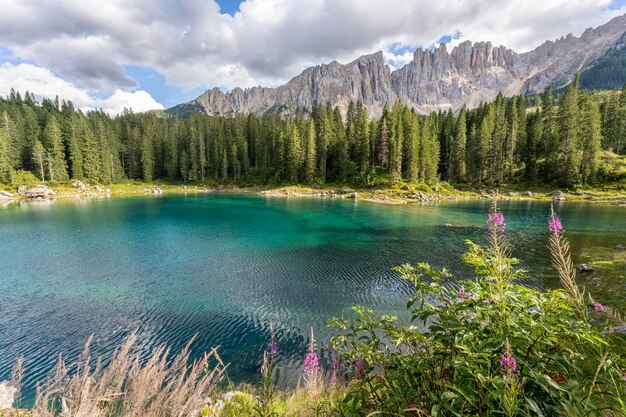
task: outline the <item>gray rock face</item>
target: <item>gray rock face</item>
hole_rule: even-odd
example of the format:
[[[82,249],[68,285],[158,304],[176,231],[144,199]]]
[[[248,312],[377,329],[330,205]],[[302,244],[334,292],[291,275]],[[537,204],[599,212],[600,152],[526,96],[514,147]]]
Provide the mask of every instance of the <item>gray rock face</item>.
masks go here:
[[[216,87],[207,91],[197,98],[196,102],[202,105],[209,114],[224,115],[241,112],[281,114],[292,114],[298,108],[310,110],[315,102],[322,104],[329,102],[334,106],[338,106],[345,113],[350,102],[361,101],[373,115],[379,115],[385,103],[393,103],[397,98],[391,87],[391,73],[389,67],[385,65],[382,51],[364,56],[344,66],[335,61],[330,63],[309,68],[283,86],[276,88],[253,87],[248,89],[235,88],[230,92],[224,93]]]
[[[47,197],[56,194],[54,190],[44,186],[39,186],[31,188],[30,189],[24,186],[23,186],[18,189],[18,194],[25,196],[28,199],[47,199]]]
[[[493,100],[500,91],[505,96],[543,92],[548,85],[562,86],[571,81],[579,70],[589,67],[612,47],[621,42],[626,44],[626,15],[616,18],[595,29],[588,29],[579,37],[569,35],[554,41],[548,41],[531,51],[519,54],[502,46],[494,46],[489,42],[463,42],[448,52],[444,44],[432,51],[421,49],[415,51],[413,60],[405,66],[392,72],[385,63],[382,52],[363,56],[345,66],[337,62],[311,67],[282,86],[276,88],[254,87],[246,89],[236,88],[226,94],[217,88],[208,90],[191,103],[202,105],[208,114],[222,115],[244,113],[293,115],[297,108],[310,110],[315,102],[324,105],[328,103],[341,109],[344,114],[350,101],[361,101],[368,109],[371,116],[380,117],[384,104],[392,105],[398,98],[422,114],[437,110],[458,109],[464,105],[472,109],[484,102]]]

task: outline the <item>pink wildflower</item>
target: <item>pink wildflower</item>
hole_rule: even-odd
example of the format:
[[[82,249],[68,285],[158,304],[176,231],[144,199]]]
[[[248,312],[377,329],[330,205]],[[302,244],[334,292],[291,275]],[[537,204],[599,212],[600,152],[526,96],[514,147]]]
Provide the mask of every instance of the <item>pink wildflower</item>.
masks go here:
[[[268,350],[269,355],[273,357],[277,355],[277,344],[276,342],[272,340],[268,345],[267,352]]]
[[[562,224],[559,218],[555,215],[553,215],[553,216],[549,221],[549,229],[553,232],[558,232],[563,230]]]
[[[498,212],[494,213],[490,213],[487,220],[486,224],[488,225],[489,231],[499,230],[503,231],[506,227],[506,223],[505,223],[503,214]]]
[[[517,362],[515,358],[511,355],[508,357],[501,353],[500,357],[501,359],[500,363],[501,369],[501,373],[506,375],[507,374],[512,373],[519,374],[519,371],[517,369]]]
[[[596,301],[594,303],[594,310],[597,312],[603,311],[602,312],[606,310],[606,307],[604,306],[600,303]]]

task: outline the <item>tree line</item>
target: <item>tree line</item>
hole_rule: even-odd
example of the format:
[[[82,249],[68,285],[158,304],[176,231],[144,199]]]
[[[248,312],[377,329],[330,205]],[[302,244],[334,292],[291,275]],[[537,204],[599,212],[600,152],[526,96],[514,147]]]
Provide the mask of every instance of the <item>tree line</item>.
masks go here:
[[[498,95],[494,101],[470,110],[437,112],[423,117],[401,102],[385,107],[380,118],[370,118],[366,106],[351,102],[344,117],[337,107],[315,104],[310,112],[297,111],[293,117],[242,115],[220,117],[198,114],[183,119],[169,116],[164,112],[133,113],[128,110],[113,118],[100,111],[80,112],[71,102],[45,99],[39,104],[31,93],[20,94],[14,91],[0,102],[0,182],[11,183],[17,170],[29,171],[46,181],[65,181],[71,178],[106,184],[132,179],[147,181],[162,180],[191,182],[226,181],[257,183],[304,183],[345,182],[366,185],[381,181],[431,182],[441,180],[456,184],[466,183],[490,185],[515,181],[553,183],[569,186],[599,181],[599,158],[602,148],[620,154],[626,151],[626,87],[598,103],[580,89],[578,77],[557,100],[550,87],[542,96],[508,98]]]

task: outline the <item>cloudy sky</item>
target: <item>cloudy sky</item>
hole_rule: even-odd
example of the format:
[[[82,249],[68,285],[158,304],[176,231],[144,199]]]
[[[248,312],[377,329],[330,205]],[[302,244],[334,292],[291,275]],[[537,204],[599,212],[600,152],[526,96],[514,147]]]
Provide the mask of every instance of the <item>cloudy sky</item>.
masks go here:
[[[101,108],[113,114],[128,106],[138,111],[168,107],[194,98],[210,86],[225,89],[258,85],[275,86],[288,80],[308,66],[335,60],[346,63],[363,54],[382,50],[390,67],[398,67],[410,60],[415,47],[429,47],[440,42],[455,44],[462,40],[489,40],[523,52],[534,48],[547,39],[555,39],[570,33],[580,35],[585,28],[598,26],[613,17],[626,13],[626,0],[262,0],[0,0],[0,95],[7,95],[11,87],[23,92],[29,90],[37,95],[69,99],[82,109]]]

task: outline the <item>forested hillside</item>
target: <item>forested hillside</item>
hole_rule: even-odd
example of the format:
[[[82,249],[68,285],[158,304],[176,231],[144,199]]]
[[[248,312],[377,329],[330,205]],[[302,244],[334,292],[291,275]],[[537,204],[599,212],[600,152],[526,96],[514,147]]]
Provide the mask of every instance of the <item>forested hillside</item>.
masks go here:
[[[557,102],[549,88],[543,96],[505,98],[500,95],[492,102],[473,110],[462,109],[458,114],[443,112],[420,116],[400,102],[384,110],[380,119],[371,119],[366,108],[359,103],[351,104],[344,119],[338,108],[315,105],[311,114],[297,113],[293,120],[270,116],[241,115],[219,117],[197,114],[184,119],[168,117],[163,111],[135,114],[128,112],[113,118],[101,112],[80,113],[71,103],[48,100],[36,104],[33,94],[14,93],[0,101],[0,182],[11,183],[17,170],[31,171],[42,180],[60,181],[82,179],[97,183],[119,182],[126,179],[187,181],[243,181],[258,183],[297,183],[350,182],[366,186],[377,179],[430,182],[440,179],[456,184],[463,183],[496,184],[510,182],[542,182],[568,186],[605,181],[607,175],[600,170],[599,156],[603,148],[620,154],[626,151],[626,89],[609,95],[600,104],[580,91],[577,78]]]

